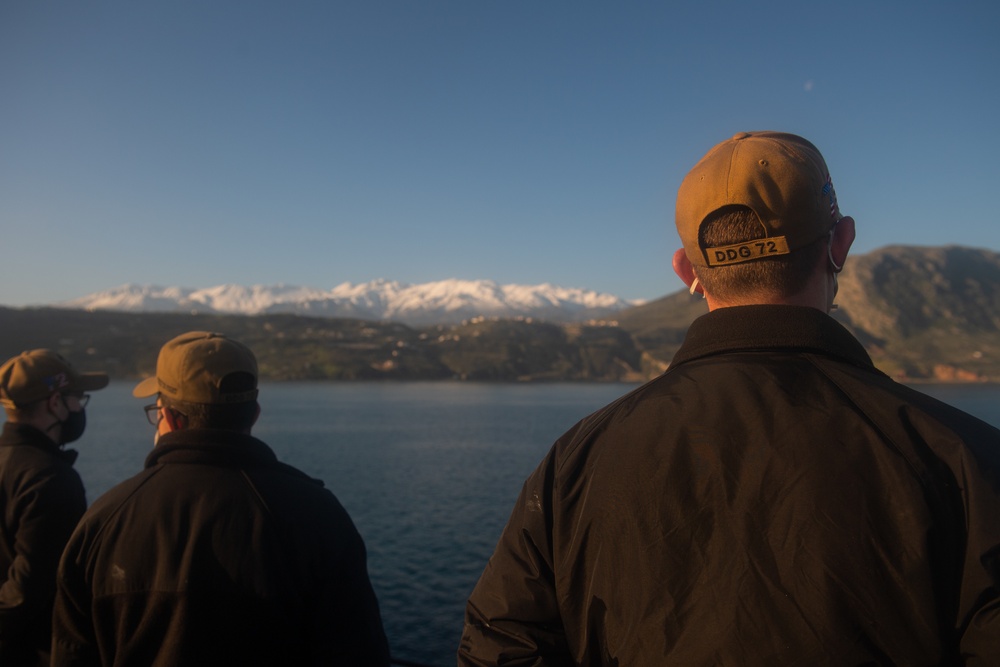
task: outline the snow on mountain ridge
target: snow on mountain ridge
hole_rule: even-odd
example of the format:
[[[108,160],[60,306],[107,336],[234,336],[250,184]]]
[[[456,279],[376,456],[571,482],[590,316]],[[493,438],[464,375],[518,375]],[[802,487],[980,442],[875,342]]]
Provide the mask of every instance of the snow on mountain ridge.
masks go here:
[[[359,284],[345,282],[329,290],[281,284],[244,286],[229,284],[199,289],[131,284],[57,304],[62,307],[96,310],[122,310],[136,312],[191,312],[255,314],[272,313],[296,313],[317,316],[396,320],[412,324],[451,323],[479,315],[504,317],[531,316],[562,321],[571,321],[606,316],[624,308],[637,304],[612,295],[576,288],[563,288],[549,284],[535,285],[501,285],[489,280],[445,280],[413,285],[381,279]]]
[[[277,304],[297,303],[312,300],[321,300],[327,297],[328,293],[317,289],[288,286],[281,284],[273,286],[254,285],[249,287],[229,284],[194,291],[189,298],[216,311],[253,314],[265,312]]]

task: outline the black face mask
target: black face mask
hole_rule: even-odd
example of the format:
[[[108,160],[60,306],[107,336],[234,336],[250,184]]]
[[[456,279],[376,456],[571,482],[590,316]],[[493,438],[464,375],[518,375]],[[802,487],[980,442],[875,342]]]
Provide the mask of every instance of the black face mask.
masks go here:
[[[61,427],[61,444],[65,444],[73,442],[81,437],[86,427],[86,414],[84,408],[77,412],[69,411],[67,418],[60,423]]]

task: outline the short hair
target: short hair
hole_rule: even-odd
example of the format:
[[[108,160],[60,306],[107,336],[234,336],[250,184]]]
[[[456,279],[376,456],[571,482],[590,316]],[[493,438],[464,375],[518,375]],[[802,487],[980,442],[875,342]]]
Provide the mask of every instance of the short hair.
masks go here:
[[[14,405],[4,405],[7,420],[13,422],[25,422],[29,421],[42,411],[43,407],[51,397],[51,393],[50,396],[27,404],[18,406]]]
[[[257,416],[258,404],[256,400],[231,403],[198,403],[173,400],[159,394],[160,404],[185,416],[188,428],[201,428],[236,431],[240,432],[251,429]],[[251,373],[235,372],[224,377],[220,383],[219,390],[221,394],[233,393],[238,394],[253,390],[256,386],[256,380]]]
[[[752,260],[737,264],[711,267],[698,267],[697,276],[705,291],[720,300],[733,302],[748,297],[786,298],[798,293],[806,284],[825,251],[828,239],[825,235],[818,240],[794,250],[789,254]],[[703,247],[715,247],[757,240],[765,237],[766,232],[753,211],[749,207],[733,205],[721,208],[710,215],[700,227],[700,242]]]

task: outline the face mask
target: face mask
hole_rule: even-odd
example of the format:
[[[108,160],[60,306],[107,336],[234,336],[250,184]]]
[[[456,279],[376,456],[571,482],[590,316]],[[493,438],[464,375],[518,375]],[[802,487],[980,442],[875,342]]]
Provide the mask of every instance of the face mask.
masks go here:
[[[81,437],[86,427],[86,414],[84,408],[77,412],[70,411],[66,419],[61,422],[61,444],[65,444],[73,442]]]

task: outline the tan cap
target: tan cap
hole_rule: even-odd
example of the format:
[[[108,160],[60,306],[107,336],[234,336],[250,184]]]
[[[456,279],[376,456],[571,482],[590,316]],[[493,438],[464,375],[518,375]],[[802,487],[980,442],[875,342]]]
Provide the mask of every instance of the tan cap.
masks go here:
[[[147,397],[159,394],[169,399],[185,402],[207,404],[226,404],[253,401],[257,396],[258,366],[254,355],[248,347],[219,333],[195,331],[182,334],[167,342],[161,349],[158,356],[156,376],[148,378],[134,388],[133,395],[137,397]],[[223,380],[234,373],[251,374],[253,389],[228,392],[223,388]]]
[[[101,389],[108,385],[110,379],[106,373],[78,373],[67,360],[57,353],[48,349],[35,349],[11,358],[0,367],[0,400],[6,407],[22,407],[44,399],[56,392],[66,394],[80,394]]]
[[[712,148],[685,177],[678,191],[675,220],[687,257],[695,266],[723,266],[787,253],[825,236],[841,216],[829,172],[821,154],[812,143],[796,135],[776,132],[753,132],[738,134]],[[709,248],[703,247],[700,238],[700,227],[708,216],[722,207],[740,205],[752,208],[764,229],[766,238],[754,242]]]

